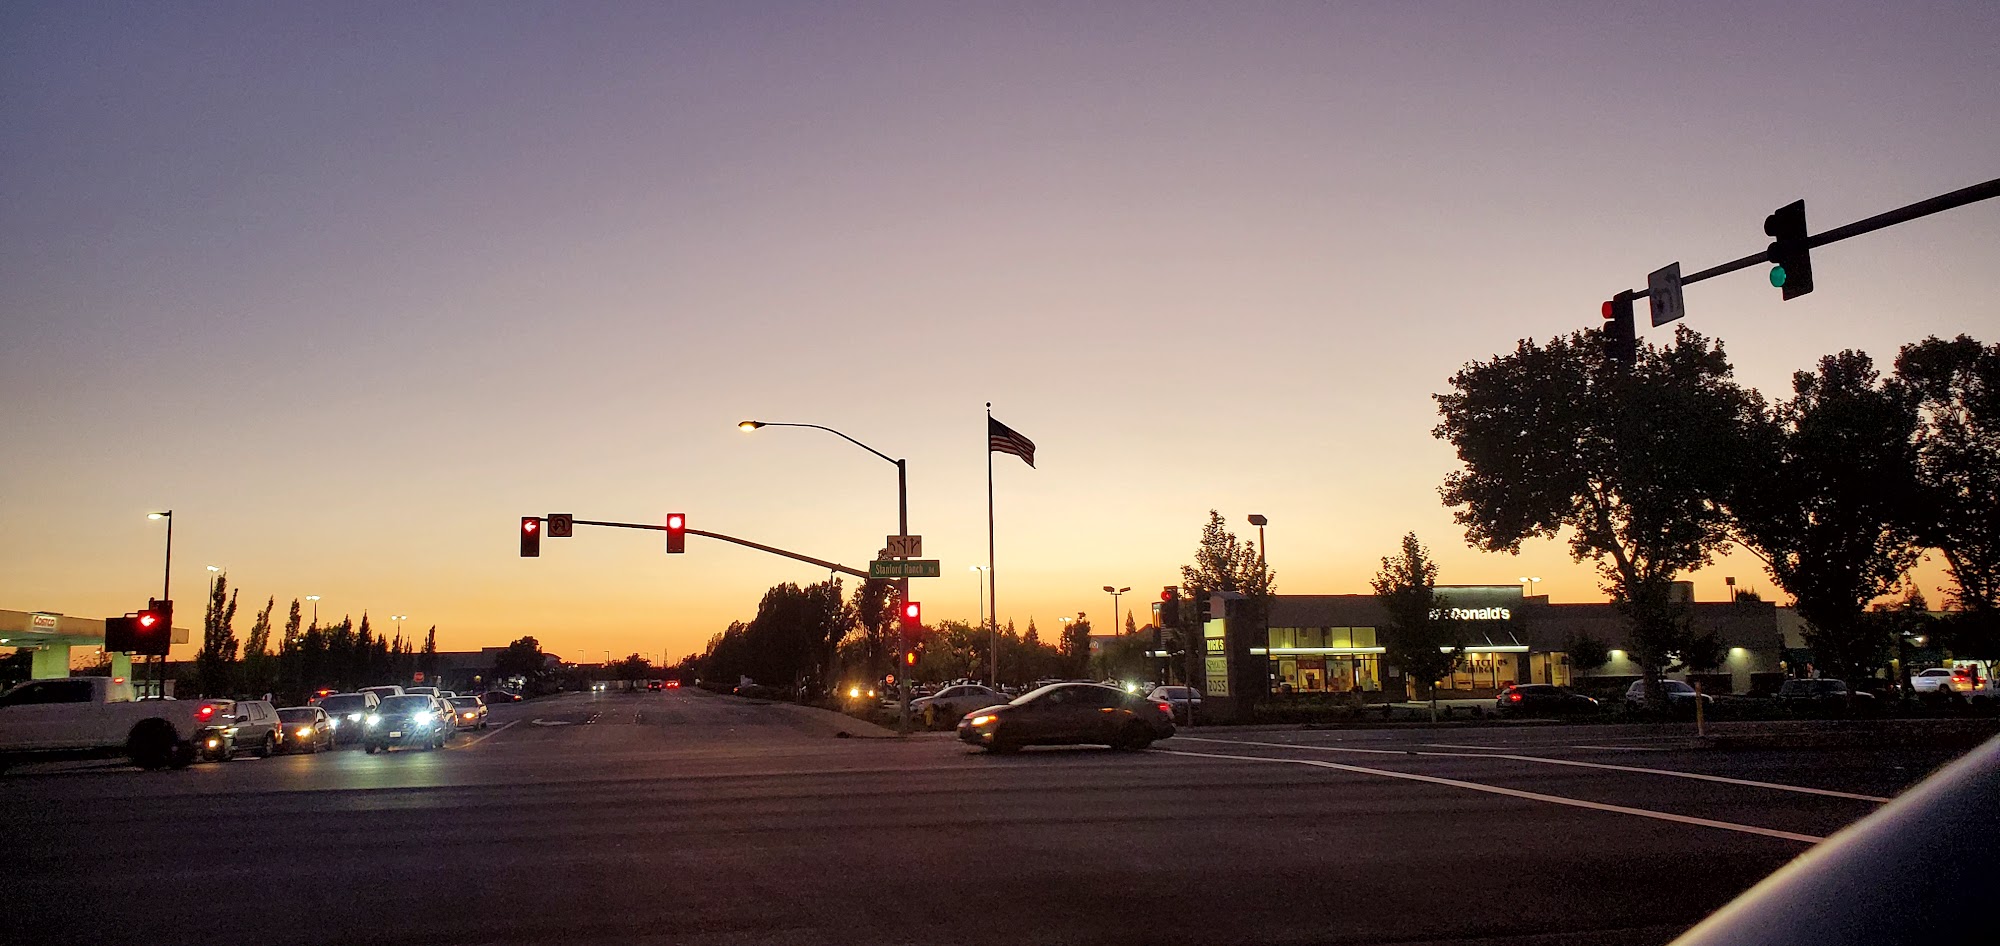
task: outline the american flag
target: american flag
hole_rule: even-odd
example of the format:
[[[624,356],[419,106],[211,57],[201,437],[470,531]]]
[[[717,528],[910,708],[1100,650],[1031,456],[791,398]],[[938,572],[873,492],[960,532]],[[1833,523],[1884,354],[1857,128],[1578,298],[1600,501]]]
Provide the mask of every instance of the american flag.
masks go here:
[[[1011,454],[1021,458],[1032,468],[1034,467],[1035,444],[1017,432],[989,416],[989,451]]]

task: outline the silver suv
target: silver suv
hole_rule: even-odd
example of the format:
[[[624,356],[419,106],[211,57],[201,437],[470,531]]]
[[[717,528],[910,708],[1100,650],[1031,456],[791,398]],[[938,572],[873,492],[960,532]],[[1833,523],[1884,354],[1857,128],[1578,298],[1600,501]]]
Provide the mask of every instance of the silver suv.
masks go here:
[[[283,724],[272,704],[262,700],[241,700],[218,708],[215,717],[218,721],[198,736],[198,747],[205,758],[217,761],[229,761],[238,750],[252,751],[259,757],[268,757],[277,751],[280,740],[279,731]]]

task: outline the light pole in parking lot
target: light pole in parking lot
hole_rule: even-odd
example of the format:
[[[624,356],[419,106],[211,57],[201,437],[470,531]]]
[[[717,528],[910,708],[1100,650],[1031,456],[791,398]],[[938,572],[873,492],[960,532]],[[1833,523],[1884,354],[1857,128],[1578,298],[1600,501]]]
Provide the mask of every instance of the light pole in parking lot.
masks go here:
[[[1112,596],[1114,604],[1114,618],[1111,631],[1114,635],[1122,633],[1122,629],[1119,624],[1119,599],[1122,594],[1130,591],[1131,587],[1115,588],[1110,585],[1105,585],[1102,590]]]
[[[307,600],[312,603],[312,621],[310,626],[316,628],[318,623],[317,612],[317,604],[321,597],[319,594],[306,595]]]
[[[988,625],[985,610],[985,578],[986,566],[971,565],[968,570],[979,575],[977,591],[980,623],[989,630],[990,683],[997,690],[999,686],[997,667],[998,661],[997,619],[993,625]]]

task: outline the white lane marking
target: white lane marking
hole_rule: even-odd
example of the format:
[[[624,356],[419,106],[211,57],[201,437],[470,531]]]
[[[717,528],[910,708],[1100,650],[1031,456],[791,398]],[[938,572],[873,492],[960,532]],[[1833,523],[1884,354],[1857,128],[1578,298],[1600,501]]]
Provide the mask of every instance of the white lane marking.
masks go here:
[[[1465,753],[1453,752],[1410,752],[1406,754],[1431,757],[1498,759],[1666,776],[1876,803],[1887,803],[1891,798],[1802,786],[1664,769],[1542,757],[1496,752]],[[1336,752],[1388,753],[1388,750],[1372,750],[1301,744],[1258,742],[1243,740],[1202,739],[1198,737],[1186,737],[1200,741],[1251,746]]]
[[[1553,804],[1628,815],[1814,844],[1823,841],[1822,837],[1633,807],[1608,804],[1440,777],[1309,759],[1287,759],[1154,749],[1158,753],[1190,757],[1312,766],[1428,783]]]
[[[1652,747],[1605,745],[1575,745],[1570,748],[1594,750],[1648,752],[1669,751],[1664,747]]]
[[[1505,745],[1497,746],[1465,745],[1461,744],[1419,744],[1426,747],[1481,750],[1489,751],[1512,748],[1514,747]]]
[[[518,719],[504,724],[496,729],[478,736],[456,747],[460,749],[466,749],[494,736],[519,723]]]

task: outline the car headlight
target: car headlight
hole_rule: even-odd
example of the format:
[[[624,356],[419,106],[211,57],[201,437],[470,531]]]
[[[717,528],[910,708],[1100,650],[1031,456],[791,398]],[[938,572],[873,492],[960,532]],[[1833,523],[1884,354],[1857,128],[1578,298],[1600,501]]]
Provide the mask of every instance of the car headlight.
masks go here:
[[[347,719],[350,721],[361,721],[364,714],[360,712],[349,713]]]
[[[860,689],[857,687],[851,687],[848,695],[851,698],[860,698]]]
[[[469,720],[475,718],[475,712],[464,712],[462,717]]]
[[[969,724],[974,727],[986,725],[996,720],[998,716],[991,714],[984,714],[972,717]]]
[[[416,723],[425,723],[430,721],[433,717],[433,713],[427,710],[418,712],[412,715],[412,721]]]
[[[380,720],[379,714],[371,713],[366,716],[366,724],[371,727],[379,724]]]
[[[337,729],[341,721],[337,718],[329,721],[330,729]]]
[[[301,727],[297,730],[297,736],[300,738],[308,738],[312,736],[314,730],[309,726]]]

